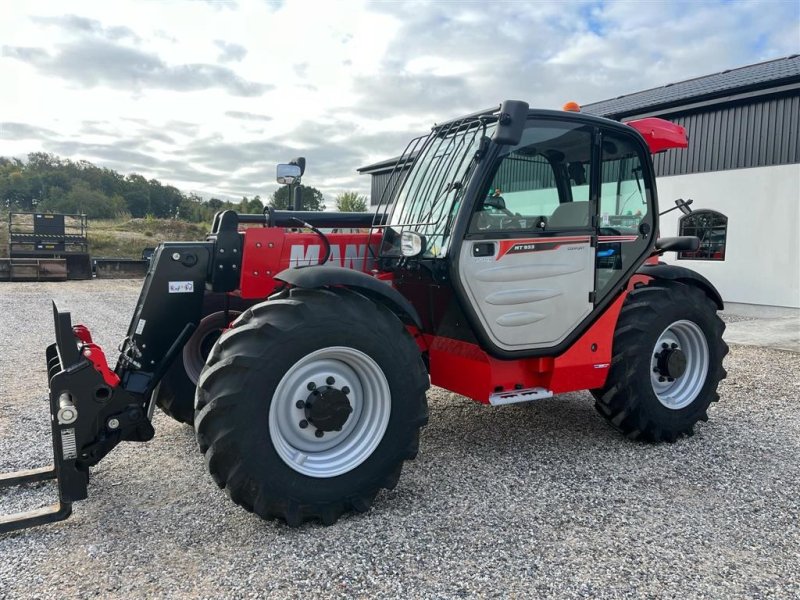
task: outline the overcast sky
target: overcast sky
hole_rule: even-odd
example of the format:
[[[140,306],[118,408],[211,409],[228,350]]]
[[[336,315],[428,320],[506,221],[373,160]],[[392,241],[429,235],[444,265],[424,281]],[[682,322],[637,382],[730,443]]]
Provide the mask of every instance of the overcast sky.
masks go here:
[[[507,98],[525,100],[535,107],[559,108],[567,99],[587,103],[800,51],[800,0],[690,2],[383,2],[319,0],[153,1],[96,1],[48,2],[3,0],[0,26],[0,156],[22,156],[33,151],[45,151],[73,159],[83,159],[127,173],[136,172],[208,197],[268,196],[275,188],[274,165],[300,155],[308,157],[305,183],[323,190],[330,205],[335,194],[347,190],[368,191],[368,177],[356,174],[355,168],[402,153],[406,142],[437,121],[487,107]]]

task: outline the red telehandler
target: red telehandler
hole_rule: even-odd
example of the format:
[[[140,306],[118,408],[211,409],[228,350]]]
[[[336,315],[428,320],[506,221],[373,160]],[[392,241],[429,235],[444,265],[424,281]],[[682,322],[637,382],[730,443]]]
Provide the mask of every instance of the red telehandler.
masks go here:
[[[90,469],[121,441],[150,441],[154,406],[193,426],[212,478],[236,503],[264,518],[279,518],[294,526],[311,519],[333,524],[344,511],[367,511],[380,489],[395,486],[404,461],[417,455],[420,428],[427,423],[426,389],[433,384],[492,406],[531,401],[570,391],[590,390],[601,416],[627,437],[659,443],[692,434],[697,421],[704,421],[725,371],[721,296],[705,278],[686,268],[659,263],[662,252],[696,250],[699,241],[691,237],[658,239],[658,207],[651,153],[687,146],[684,128],[656,118],[622,124],[576,112],[533,110],[521,101],[505,101],[499,106],[440,124],[408,145],[374,214],[272,211],[254,215],[220,212],[206,241],[162,243],[156,250],[114,369],[87,330],[53,305],[56,342],[46,349],[55,464],[50,467],[0,476],[0,486],[57,478],[60,501],[52,507],[2,518],[0,533],[69,517],[73,502],[86,498]],[[300,164],[278,165],[281,182],[302,176]]]

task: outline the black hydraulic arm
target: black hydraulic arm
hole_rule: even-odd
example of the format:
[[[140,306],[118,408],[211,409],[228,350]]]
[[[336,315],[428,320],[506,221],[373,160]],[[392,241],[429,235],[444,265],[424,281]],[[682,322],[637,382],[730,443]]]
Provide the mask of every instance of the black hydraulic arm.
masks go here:
[[[120,355],[116,370],[126,390],[143,394],[157,384],[154,376],[163,362],[168,366],[174,356],[169,356],[175,342],[186,336],[186,327],[193,329],[200,320],[203,300],[210,269],[213,243],[208,242],[163,243],[156,251],[153,258],[154,267],[148,272],[125,338],[120,348]]]

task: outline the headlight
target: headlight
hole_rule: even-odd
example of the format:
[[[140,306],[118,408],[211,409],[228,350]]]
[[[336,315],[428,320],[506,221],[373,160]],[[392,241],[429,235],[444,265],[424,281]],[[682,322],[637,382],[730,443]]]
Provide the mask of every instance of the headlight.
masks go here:
[[[403,231],[401,235],[401,252],[404,257],[415,257],[421,254],[425,248],[425,237],[422,235],[414,231]]]

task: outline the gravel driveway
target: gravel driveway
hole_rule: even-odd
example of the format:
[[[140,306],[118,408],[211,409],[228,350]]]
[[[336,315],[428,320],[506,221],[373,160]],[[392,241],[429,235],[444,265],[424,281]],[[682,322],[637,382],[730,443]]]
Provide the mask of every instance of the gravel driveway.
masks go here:
[[[568,597],[787,598],[800,596],[800,421],[798,410],[800,354],[733,345],[726,364],[730,375],[721,388],[722,399],[693,438],[656,446],[625,441],[595,414],[588,393],[576,393],[527,405],[488,408],[435,388],[429,392],[431,420],[423,435],[419,459],[407,465],[395,491],[380,493],[370,513],[344,518],[329,528],[311,524],[295,530],[274,522],[264,522],[234,505],[210,480],[190,430],[157,413],[155,439],[147,444],[122,444],[94,468],[88,500],[75,504],[73,517],[65,522],[0,537],[0,598],[305,597]],[[52,296],[96,333],[95,340],[110,350],[122,339],[141,282],[97,281],[47,284],[0,283],[0,470],[26,468],[49,462],[44,349],[53,336],[49,300]],[[52,502],[55,486],[49,483],[0,491],[0,511],[9,512]]]

